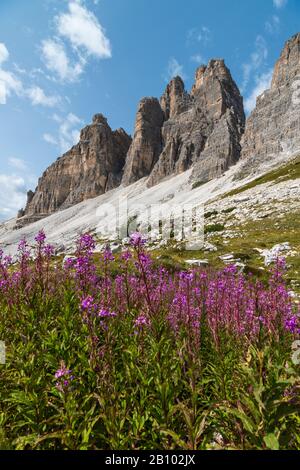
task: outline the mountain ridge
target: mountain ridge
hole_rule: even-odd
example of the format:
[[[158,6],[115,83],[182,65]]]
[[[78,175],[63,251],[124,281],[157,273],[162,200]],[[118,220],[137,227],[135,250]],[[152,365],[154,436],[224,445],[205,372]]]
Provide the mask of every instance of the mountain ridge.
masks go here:
[[[102,153],[104,164],[112,163],[109,167],[98,166],[104,182],[98,195],[93,170],[85,179],[79,170],[80,181],[87,189],[79,201],[70,197],[52,211],[46,213],[39,210],[39,201],[43,204],[53,201],[43,189],[46,171],[40,181],[35,193],[29,192],[27,208],[13,224],[4,224],[0,232],[1,241],[8,247],[14,245],[18,237],[29,235],[31,239],[34,230],[46,223],[45,214],[49,220],[50,233],[57,233],[59,245],[63,245],[61,229],[52,227],[52,222],[66,226],[69,214],[79,217],[83,207],[83,221],[76,222],[76,231],[103,229],[103,224],[94,222],[88,213],[107,203],[116,204],[116,197],[131,197],[131,205],[140,200],[147,206],[152,203],[163,203],[168,200],[181,204],[188,201],[198,204],[206,204],[218,196],[241,186],[276,167],[284,164],[300,153],[300,138],[298,133],[300,117],[298,102],[292,104],[297,90],[293,85],[300,74],[300,32],[287,41],[274,69],[272,86],[257,99],[256,107],[248,118],[244,129],[243,110],[239,108],[242,98],[223,60],[211,60],[207,66],[201,66],[196,70],[195,82],[190,93],[185,90],[183,80],[179,76],[171,80],[161,98],[145,98],[141,100],[137,113],[135,133],[132,140],[123,130],[112,131],[103,115],[95,115],[93,123],[81,132],[81,141],[52,165],[65,160],[65,155],[73,156],[79,148],[84,155],[83,161],[89,160],[91,154],[92,165],[98,162],[98,146],[86,157],[84,145],[88,146],[87,136],[97,140],[97,132],[106,137],[107,148],[112,149],[111,140],[117,136],[117,147],[121,148],[119,166],[113,167],[115,161],[113,151],[110,160]],[[203,158],[189,159],[186,153],[189,147],[194,145],[193,138],[201,150],[199,154]],[[181,138],[181,152],[174,150],[174,138]],[[190,117],[198,113],[201,117],[194,130],[193,121]],[[223,96],[228,86],[233,87],[228,96]],[[67,237],[66,247],[71,245],[71,235]],[[107,174],[110,168],[116,169],[109,178]],[[10,231],[14,228],[20,229],[12,235]],[[225,159],[225,168],[218,165]],[[168,153],[165,149],[173,146],[173,150]],[[70,195],[77,194],[73,187]],[[234,96],[236,102],[230,105]],[[53,193],[57,189],[53,183]],[[58,209],[62,215],[56,216]],[[33,225],[26,229],[28,223]],[[84,220],[90,220],[85,225]]]

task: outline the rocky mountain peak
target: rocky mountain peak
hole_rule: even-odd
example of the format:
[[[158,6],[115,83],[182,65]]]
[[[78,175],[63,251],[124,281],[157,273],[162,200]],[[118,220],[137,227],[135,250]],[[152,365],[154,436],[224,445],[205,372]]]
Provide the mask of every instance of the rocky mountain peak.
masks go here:
[[[171,119],[182,112],[184,112],[187,108],[189,100],[189,95],[185,90],[185,86],[183,80],[178,76],[173,78],[167,86],[165,91],[160,100],[160,104],[165,116],[165,120]]]
[[[217,176],[238,160],[240,153],[239,141],[244,129],[244,123],[245,119],[242,98],[223,60],[215,60],[209,62],[208,66],[201,66],[196,70],[195,83],[190,94],[185,95],[183,111],[173,115],[172,119],[166,120],[163,125],[162,132],[163,150],[148,180],[148,185],[151,186],[157,183],[162,179],[170,175],[178,174],[193,166],[193,180],[200,180],[204,182]]]
[[[162,148],[162,141],[161,130],[164,120],[164,113],[157,98],[147,97],[141,100],[138,107],[135,126],[134,137],[127,156],[122,182],[126,185],[130,184],[145,176],[148,176],[157,160]]]
[[[279,59],[275,66],[272,82],[271,89],[273,90],[282,86],[290,84],[297,76],[300,77],[300,32],[286,42]]]
[[[247,120],[246,128],[242,143],[242,157],[244,164],[237,176],[237,179],[254,172],[259,160],[260,164],[270,165],[277,158],[287,158],[300,152],[300,131],[299,93],[300,87],[299,83],[300,73],[300,32],[286,42],[279,59],[276,64],[274,70],[271,88],[258,97],[256,102],[256,106]]]
[[[195,76],[195,82],[192,88],[191,93],[193,95],[195,94],[196,90],[197,90],[203,85],[204,79],[204,74],[206,70],[207,66],[205,65],[201,65],[196,69]]]
[[[99,113],[93,116],[92,123],[95,124],[101,124],[108,125],[107,119],[103,114]]]
[[[147,186],[153,186],[165,178],[192,168],[191,182],[198,185],[220,176],[242,156],[244,163],[241,167],[244,176],[256,166],[256,160],[270,162],[274,156],[295,154],[300,151],[298,80],[300,73],[300,33],[288,40],[275,67],[271,88],[258,97],[256,107],[248,118],[245,131],[245,117],[242,96],[223,59],[211,59],[207,65],[201,65],[196,71],[194,84],[190,93],[186,91],[183,80],[178,76],[171,80],[160,99],[149,97],[143,98],[138,105],[133,140],[122,128],[112,131],[104,115],[99,113],[94,116],[92,123],[82,130],[79,143],[47,169],[40,179],[35,193],[29,192],[25,211],[19,211],[19,225],[30,222],[82,201],[99,195],[122,184],[129,185],[144,177],[148,177]],[[296,91],[298,100],[294,99]]]
[[[17,227],[33,222],[58,210],[67,208],[84,200],[95,197],[109,190],[114,188],[120,184],[125,160],[132,139],[122,128],[113,132],[102,114],[96,114],[91,125],[86,126],[81,132],[79,143],[74,146],[47,169],[39,180],[35,192],[28,192],[27,203],[25,210],[19,213],[20,218],[17,223]]]

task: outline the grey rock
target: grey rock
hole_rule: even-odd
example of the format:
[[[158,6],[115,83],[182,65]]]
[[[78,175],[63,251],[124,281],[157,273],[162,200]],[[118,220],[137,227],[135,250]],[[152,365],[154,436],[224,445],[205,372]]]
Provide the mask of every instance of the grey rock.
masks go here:
[[[127,156],[122,182],[125,186],[131,184],[143,177],[148,176],[152,170],[162,150],[162,140],[161,131],[164,120],[164,114],[159,102],[156,98],[145,98],[140,101],[136,118],[134,137]]]
[[[184,84],[178,76],[170,82],[161,98],[160,102],[166,119],[162,128],[162,134],[163,150],[148,180],[148,186],[153,186],[168,176],[181,173],[193,166],[192,182],[206,182],[220,175],[239,159],[240,153],[240,139],[244,129],[245,120],[242,97],[223,60],[211,60],[207,66],[202,66],[197,69],[194,84],[190,95],[184,89]]]
[[[112,131],[105,117],[101,114],[96,114],[91,125],[85,127],[81,132],[79,143],[61,157],[47,169],[39,180],[35,192],[29,191],[27,197],[27,204],[22,218],[17,221],[17,227],[33,222],[53,213],[60,209],[64,209],[87,199],[95,197],[118,186],[121,181],[122,172],[127,152],[131,143],[131,139],[123,129]]]
[[[275,66],[271,87],[258,97],[255,108],[247,120],[245,133],[242,139],[242,152],[241,157],[244,163],[236,176],[236,180],[256,172],[258,165],[264,163],[268,164],[276,161],[276,157],[281,154],[286,158],[300,151],[300,58],[300,32],[288,40],[285,45],[280,57]]]

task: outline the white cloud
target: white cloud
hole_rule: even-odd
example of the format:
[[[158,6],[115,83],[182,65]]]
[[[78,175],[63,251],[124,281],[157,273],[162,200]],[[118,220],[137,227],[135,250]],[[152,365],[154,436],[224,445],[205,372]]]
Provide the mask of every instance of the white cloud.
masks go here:
[[[202,26],[198,29],[199,28],[193,28],[188,31],[187,36],[187,44],[195,43],[196,42],[200,42],[204,44],[205,45],[209,42],[211,41],[212,35],[211,30],[206,26]]]
[[[32,105],[37,106],[35,105],[40,105],[48,107],[54,107],[59,104],[60,100],[60,97],[56,96],[47,96],[44,91],[44,90],[37,86],[35,86],[27,90],[27,94],[31,101]]]
[[[19,170],[27,170],[27,166],[25,161],[21,159],[13,157],[12,157],[10,158],[9,159],[9,165]]]
[[[261,95],[264,91],[270,88],[273,73],[273,69],[270,69],[269,71],[255,78],[255,85],[249,96],[245,99],[245,110],[247,114],[249,113],[255,108],[256,102],[257,97]]]
[[[29,98],[33,106],[40,105],[50,107],[55,107],[61,102],[61,98],[58,96],[47,96],[41,87],[33,85],[28,88],[26,87],[16,74],[4,69],[2,64],[9,58],[9,53],[6,47],[3,43],[0,43],[0,104],[6,104],[8,97],[14,94],[24,98]],[[13,64],[14,68],[18,75],[27,75],[25,70],[20,68],[17,64]]]
[[[196,54],[190,57],[191,61],[192,61],[199,65],[201,64],[205,64],[206,62],[204,58],[201,54]]]
[[[79,142],[80,134],[80,129],[83,123],[81,119],[73,113],[69,113],[64,119],[56,114],[53,115],[53,120],[59,124],[58,133],[57,137],[49,133],[43,133],[43,139],[49,144],[58,146],[63,154],[70,149],[74,145]]]
[[[59,141],[60,147],[62,152],[66,152],[74,145],[79,142],[80,134],[80,130],[77,126],[82,125],[81,119],[72,113],[69,113],[65,119],[62,122],[59,129]]]
[[[43,136],[43,140],[48,143],[52,145],[58,145],[58,142],[56,138],[52,135],[48,133],[44,133]]]
[[[3,69],[2,64],[9,59],[9,53],[4,43],[0,43],[0,104],[6,104],[8,98],[12,93],[21,94],[22,90],[22,83],[14,74]]]
[[[6,71],[0,68],[0,104],[6,104],[7,100],[7,99],[12,93],[16,93],[17,95],[21,94],[23,89],[21,81],[12,73]]]
[[[273,15],[272,18],[265,23],[265,29],[268,33],[273,34],[278,32],[280,28],[280,20],[278,16],[277,15]]]
[[[100,58],[111,58],[111,45],[109,40],[106,36],[103,28],[99,22],[96,16],[77,1],[70,1],[68,5],[69,11],[66,13],[61,14],[56,18],[57,24],[57,29],[60,36],[64,37],[70,41],[73,47],[78,48],[82,48],[90,55],[94,55]]]
[[[287,4],[288,0],[273,0],[273,2],[274,6],[278,9],[282,8]]]
[[[102,59],[111,57],[112,55],[110,40],[106,36],[105,31],[95,15],[82,4],[80,0],[69,0],[68,5],[68,11],[58,14],[55,18],[55,23],[56,29],[54,37],[42,41],[41,47],[43,60],[48,70],[54,73],[61,81],[72,82],[76,81],[84,71],[88,58],[92,56]],[[67,51],[67,46],[67,40],[72,49]]]
[[[6,44],[0,43],[0,65],[6,61],[9,57],[9,53],[5,45]]]
[[[7,174],[4,173],[0,174],[0,220],[5,220],[16,216],[18,210],[24,207],[27,199],[27,192],[29,188],[35,187],[37,179],[35,176],[31,174],[26,164],[23,160],[16,158],[10,158],[8,161],[10,166],[14,167],[16,171],[15,173]],[[19,172],[22,172],[21,176]]]
[[[171,58],[168,63],[167,70],[167,74],[165,78],[167,81],[175,77],[175,76],[179,76],[183,79],[187,78],[184,72],[183,67],[175,58]]]
[[[264,38],[260,35],[257,35],[255,43],[255,51],[251,54],[249,62],[242,65],[243,71],[243,78],[242,91],[246,88],[253,73],[258,71],[259,69],[264,63],[268,56],[268,50],[266,42]]]
[[[83,61],[80,61],[74,65],[71,65],[63,44],[57,40],[49,39],[42,42],[42,52],[44,61],[46,66],[50,71],[55,72],[58,76],[60,80],[74,82],[72,81],[76,81],[83,71]]]

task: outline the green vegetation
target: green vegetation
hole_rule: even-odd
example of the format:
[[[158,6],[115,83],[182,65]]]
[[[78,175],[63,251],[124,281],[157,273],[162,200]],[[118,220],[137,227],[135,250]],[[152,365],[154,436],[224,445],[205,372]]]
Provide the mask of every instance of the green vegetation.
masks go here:
[[[237,195],[262,184],[276,182],[276,183],[300,178],[300,156],[288,164],[283,166],[264,175],[252,181],[247,184],[222,195],[222,199],[232,196]]]
[[[200,181],[198,182],[193,183],[192,188],[193,190],[198,188],[205,184],[207,182]]]
[[[232,213],[235,209],[236,211],[236,207],[231,207],[229,208],[228,208],[222,211],[222,213],[227,214]]]
[[[108,249],[94,257],[95,239],[86,233],[77,243],[76,258],[67,259],[62,266],[53,255],[53,247],[45,244],[45,233],[39,232],[33,254],[24,240],[19,244],[19,264],[12,266],[11,259],[0,254],[0,338],[5,341],[7,348],[6,364],[0,364],[0,449],[66,450],[109,449],[117,450],[162,449],[198,450],[217,449],[253,450],[300,449],[300,424],[299,413],[300,367],[294,359],[292,345],[299,338],[300,326],[297,315],[298,308],[289,297],[284,279],[285,263],[279,262],[270,272],[266,283],[257,282],[254,278],[238,274],[235,268],[172,272],[155,265],[140,234],[131,235],[130,245],[115,257]]]
[[[218,215],[218,211],[214,210],[214,211],[207,212],[204,214],[204,218],[207,219],[215,216]]]
[[[206,234],[216,232],[222,232],[225,228],[226,227],[222,224],[213,224],[209,225],[206,225],[204,229],[204,233]]]

